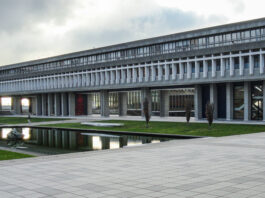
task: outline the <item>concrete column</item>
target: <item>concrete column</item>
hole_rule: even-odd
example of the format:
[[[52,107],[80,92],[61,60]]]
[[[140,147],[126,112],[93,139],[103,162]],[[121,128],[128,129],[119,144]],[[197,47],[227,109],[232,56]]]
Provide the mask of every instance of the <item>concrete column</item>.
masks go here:
[[[199,63],[196,59],[195,57],[195,77],[196,79],[199,78],[199,72],[200,74],[199,67]]]
[[[232,57],[230,57],[230,76],[234,76],[234,58]],[[231,54],[230,53],[230,55],[231,55]]]
[[[108,91],[104,90],[103,90],[101,91],[100,92],[100,108],[101,116],[106,117],[108,117],[110,113],[109,108],[109,95]]]
[[[152,112],[151,106],[152,108],[152,103],[151,90],[148,88],[142,88],[141,91],[141,115],[144,116],[143,110],[143,108],[144,110],[143,105],[145,98],[147,98],[149,102],[149,112],[150,116]]]
[[[206,78],[207,78],[208,74],[208,65],[206,60],[203,60],[203,77]]]
[[[215,61],[214,56],[212,56],[212,77],[215,78],[216,76],[216,59]]]
[[[165,80],[169,80],[170,76],[169,75],[169,65],[167,64],[164,65],[165,69]]]
[[[48,116],[52,116],[50,115],[54,114],[53,105],[54,99],[52,97],[54,96],[52,94],[48,94]]]
[[[69,112],[69,116],[75,116],[75,94],[73,93],[68,93],[68,104],[69,108],[68,106]]]
[[[68,110],[67,103],[68,99],[67,98],[67,94],[66,93],[62,93],[61,96],[61,110],[62,116],[67,116]]]
[[[20,115],[22,112],[21,98],[16,96],[12,98],[13,100],[15,114],[16,114]]]
[[[143,67],[139,67],[139,82],[142,82],[143,80]]]
[[[158,80],[162,80],[163,76],[162,67],[161,65],[156,66],[158,67]]]
[[[55,93],[54,96],[54,110],[55,116],[60,116],[61,114],[61,104],[60,97],[60,93]]]
[[[126,116],[127,114],[127,92],[119,92],[118,95],[119,99],[118,97],[119,107],[119,116]]]
[[[93,95],[92,94],[88,94],[87,97],[87,113],[88,115],[92,115],[93,103]]]
[[[148,82],[150,78],[150,67],[146,65],[145,66],[145,81]]]
[[[263,74],[264,72],[264,56],[261,52],[263,50],[260,50],[260,56],[259,55],[260,59],[259,58],[260,62],[260,74]]]
[[[240,76],[242,76],[244,72],[243,73],[244,69],[244,63],[242,55],[241,57],[242,52],[240,50],[239,63],[239,72]]]
[[[195,85],[194,103],[195,119],[198,120],[202,118],[202,92],[201,85]]]
[[[254,74],[254,60],[252,59],[254,59],[252,55],[249,55],[249,74],[252,75]]]
[[[232,120],[233,118],[233,84],[231,83],[226,83],[226,120]]]
[[[192,65],[191,62],[187,62],[187,78],[190,79],[191,79],[192,73],[192,67],[191,69]]]
[[[127,69],[122,69],[121,72],[121,83],[125,83],[126,81],[126,75]]]
[[[176,80],[177,67],[175,63],[173,64],[172,65],[172,74],[173,72],[172,76],[172,80]]]
[[[152,76],[151,74],[152,78],[152,81],[155,81],[156,77],[156,75],[155,66],[153,64],[151,68]]]
[[[135,83],[137,80],[137,69],[139,68],[133,68],[133,82]]]
[[[251,119],[251,89],[250,82],[244,82],[244,121],[247,121]]]
[[[129,69],[127,69],[127,83],[130,83],[131,81],[131,70]]]
[[[120,83],[121,75],[121,70],[117,68],[116,69],[116,84],[119,84]]]
[[[265,121],[265,81],[263,81],[263,121]]]
[[[184,77],[184,68],[183,63],[180,62],[179,64],[180,70],[179,69],[180,73],[179,79],[183,79]]]
[[[168,117],[169,115],[169,91],[167,90],[161,90],[160,93],[160,116],[163,117]]]
[[[47,116],[47,95],[46,94],[42,94],[42,116]]]
[[[221,54],[220,64],[222,65],[220,65],[221,73],[221,77],[224,77],[225,75],[225,64],[224,59]]]
[[[218,118],[217,117],[217,113],[218,111],[217,106],[218,108],[217,103],[217,89],[216,84],[210,84],[210,103],[213,103],[214,107],[214,119]]]
[[[36,98],[36,113],[38,116],[42,115],[42,96],[41,95],[37,95]]]

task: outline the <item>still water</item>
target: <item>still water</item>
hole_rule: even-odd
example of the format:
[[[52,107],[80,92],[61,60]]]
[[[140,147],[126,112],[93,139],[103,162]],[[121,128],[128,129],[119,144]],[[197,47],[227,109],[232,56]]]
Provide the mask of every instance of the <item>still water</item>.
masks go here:
[[[129,146],[137,146],[148,143],[156,143],[170,140],[170,138],[164,138],[148,136],[123,135],[119,134],[114,134],[94,133],[81,131],[67,130],[52,129],[34,128],[15,128],[19,133],[23,134],[23,139],[18,141],[8,141],[8,135],[12,130],[12,128],[1,128],[0,137],[0,145],[3,146],[16,147],[16,148],[48,155],[65,153],[87,151],[97,150],[112,149],[116,149]]]

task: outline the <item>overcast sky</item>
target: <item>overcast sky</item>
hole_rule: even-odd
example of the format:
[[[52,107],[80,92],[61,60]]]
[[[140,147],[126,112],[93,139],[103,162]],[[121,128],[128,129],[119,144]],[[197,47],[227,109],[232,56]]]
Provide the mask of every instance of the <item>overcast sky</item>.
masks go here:
[[[78,51],[114,44],[163,35],[221,24],[264,17],[265,0],[166,0],[0,0],[0,65],[4,65]]]

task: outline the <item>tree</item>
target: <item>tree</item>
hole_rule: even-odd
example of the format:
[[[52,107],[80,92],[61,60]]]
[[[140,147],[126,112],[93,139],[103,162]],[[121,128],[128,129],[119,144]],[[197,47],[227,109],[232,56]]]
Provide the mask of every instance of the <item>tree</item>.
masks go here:
[[[187,123],[189,124],[190,119],[191,115],[191,113],[192,105],[190,100],[186,100],[185,105],[185,114]]]
[[[206,117],[208,121],[209,126],[211,126],[213,122],[213,119],[214,107],[213,103],[207,103],[206,106]]]
[[[143,104],[143,112],[145,117],[146,123],[146,128],[150,127],[149,126],[149,123],[151,116],[149,112],[149,102],[147,98],[145,98]]]

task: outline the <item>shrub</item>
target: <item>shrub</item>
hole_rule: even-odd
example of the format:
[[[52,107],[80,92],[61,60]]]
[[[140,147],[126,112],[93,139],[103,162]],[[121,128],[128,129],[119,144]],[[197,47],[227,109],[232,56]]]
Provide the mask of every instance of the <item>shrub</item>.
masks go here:
[[[149,112],[149,102],[147,98],[145,98],[143,104],[143,112],[145,117],[146,123],[146,128],[150,127],[149,126],[149,123],[151,116]]]
[[[213,119],[214,107],[213,103],[207,103],[206,108],[206,117],[208,121],[209,126],[211,126],[213,122]]]
[[[187,123],[189,123],[191,115],[192,104],[190,100],[186,100],[185,105],[185,114]]]

